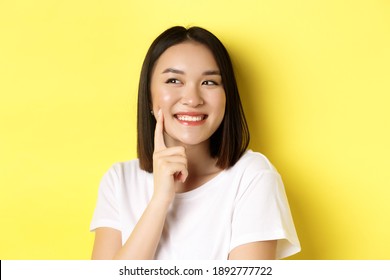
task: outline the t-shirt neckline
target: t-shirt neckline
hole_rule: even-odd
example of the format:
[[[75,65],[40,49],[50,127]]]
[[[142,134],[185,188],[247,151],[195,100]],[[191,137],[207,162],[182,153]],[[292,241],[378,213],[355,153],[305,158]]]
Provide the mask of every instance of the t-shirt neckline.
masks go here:
[[[180,193],[176,193],[175,199],[190,199],[202,194],[203,193],[207,191],[210,188],[217,185],[217,184],[214,183],[219,180],[219,179],[223,177],[227,170],[225,169],[221,171],[215,176],[208,181],[201,185],[196,188],[189,191],[184,192]]]

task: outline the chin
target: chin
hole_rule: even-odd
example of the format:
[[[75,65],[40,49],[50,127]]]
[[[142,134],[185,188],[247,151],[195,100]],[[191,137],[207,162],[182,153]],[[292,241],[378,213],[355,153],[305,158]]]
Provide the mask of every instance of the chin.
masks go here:
[[[184,137],[176,138],[176,140],[175,141],[179,144],[177,145],[193,146],[198,145],[207,141],[209,139],[198,138],[200,137],[195,137],[187,136],[189,137]]]

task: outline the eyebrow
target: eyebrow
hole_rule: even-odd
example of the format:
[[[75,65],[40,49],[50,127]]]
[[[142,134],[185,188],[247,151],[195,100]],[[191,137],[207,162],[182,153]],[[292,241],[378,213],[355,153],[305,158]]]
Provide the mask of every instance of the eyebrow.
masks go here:
[[[203,75],[220,75],[221,77],[221,74],[219,70],[211,70],[203,72]]]
[[[165,69],[162,73],[162,74],[167,73],[183,74],[185,74],[185,73],[184,71],[172,68],[169,68]]]
[[[169,73],[179,74],[184,75],[185,73],[184,71],[173,68],[166,68],[162,73],[162,74]],[[209,70],[204,72],[201,74],[207,76],[210,75],[221,75],[219,70]]]

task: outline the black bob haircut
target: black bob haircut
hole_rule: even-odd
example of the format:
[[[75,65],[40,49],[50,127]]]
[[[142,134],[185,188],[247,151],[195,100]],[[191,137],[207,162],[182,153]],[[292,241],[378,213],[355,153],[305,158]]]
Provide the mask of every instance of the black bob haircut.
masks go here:
[[[152,104],[151,91],[151,78],[155,63],[164,52],[169,48],[173,46],[184,42],[193,41],[204,45],[211,51],[218,66],[221,74],[222,82],[226,96],[226,101],[225,114],[222,122],[219,127],[210,138],[210,155],[218,160],[216,165],[222,169],[226,169],[232,166],[236,163],[246,150],[249,143],[250,137],[248,128],[241,102],[237,85],[231,60],[225,47],[217,37],[205,29],[198,27],[187,28],[180,26],[176,26],[168,29],[158,36],[151,45],[147,53],[142,67],[139,84],[138,95],[137,130],[137,151],[140,164],[140,168],[148,172],[153,172],[154,133],[156,124],[155,118],[151,113]]]

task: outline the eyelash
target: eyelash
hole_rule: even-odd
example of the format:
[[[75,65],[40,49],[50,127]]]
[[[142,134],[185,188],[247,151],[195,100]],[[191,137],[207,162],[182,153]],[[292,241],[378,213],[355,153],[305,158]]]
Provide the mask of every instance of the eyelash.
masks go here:
[[[211,86],[212,85],[220,85],[218,83],[212,80],[209,80],[202,82],[202,86],[203,84]]]
[[[218,83],[212,80],[207,80],[202,82],[202,85],[209,85],[207,86],[219,85]],[[166,81],[167,84],[177,84],[181,81],[180,80],[173,78],[171,78]]]
[[[168,84],[172,83],[173,84],[178,84],[178,82],[181,82],[177,79],[171,78],[167,80],[166,83]]]

